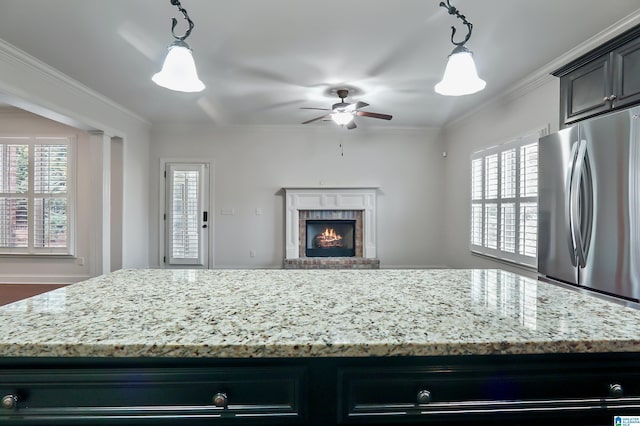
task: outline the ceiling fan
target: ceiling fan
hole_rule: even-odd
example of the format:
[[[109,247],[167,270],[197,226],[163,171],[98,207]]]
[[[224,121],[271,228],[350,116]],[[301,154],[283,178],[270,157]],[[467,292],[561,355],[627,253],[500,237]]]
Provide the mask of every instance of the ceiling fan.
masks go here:
[[[360,111],[360,109],[370,105],[360,101],[353,103],[346,103],[345,99],[348,95],[348,89],[340,89],[336,93],[341,100],[342,101],[334,104],[331,109],[323,108],[303,107],[300,109],[305,109],[331,111],[323,115],[304,122],[301,124],[306,124],[320,120],[329,118],[339,125],[343,125],[348,129],[354,129],[357,127],[354,120],[354,116],[360,116],[387,120],[391,120],[392,116],[390,115],[371,112]]]

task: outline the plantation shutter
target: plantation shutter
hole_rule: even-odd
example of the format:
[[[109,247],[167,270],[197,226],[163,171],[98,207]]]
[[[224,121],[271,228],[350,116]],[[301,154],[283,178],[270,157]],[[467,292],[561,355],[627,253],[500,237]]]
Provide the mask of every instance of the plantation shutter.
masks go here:
[[[471,160],[471,193],[470,248],[472,252],[482,254],[525,265],[535,266],[537,253],[537,206],[538,184],[538,139],[546,131],[542,131],[516,140],[475,153]]]
[[[519,252],[521,255],[533,257],[537,256],[537,207],[538,185],[538,146],[537,141],[520,147],[520,198],[522,202],[520,206],[519,221],[520,226],[519,233]]]
[[[20,140],[3,139],[3,143],[0,143],[0,248],[28,248],[28,160],[29,146]]]
[[[0,253],[25,255],[32,254],[73,254],[73,232],[72,219],[73,193],[71,189],[73,181],[73,140],[69,137],[30,137],[8,138],[0,138]]]
[[[203,265],[205,261],[201,229],[203,225],[202,219],[203,203],[203,181],[205,173],[204,166],[200,164],[167,164],[168,201],[167,209],[168,233],[168,263],[176,265]]]
[[[33,245],[37,248],[63,248],[67,246],[67,233],[69,226],[67,208],[67,180],[68,146],[63,144],[44,144],[36,143],[34,151],[34,166],[33,233]]]

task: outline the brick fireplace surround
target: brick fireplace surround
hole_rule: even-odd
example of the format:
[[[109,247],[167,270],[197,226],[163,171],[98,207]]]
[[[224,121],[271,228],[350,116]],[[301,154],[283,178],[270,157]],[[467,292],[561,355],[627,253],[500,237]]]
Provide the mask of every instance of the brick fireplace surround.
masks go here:
[[[286,196],[286,220],[285,229],[286,255],[284,262],[284,269],[378,269],[380,263],[376,256],[377,249],[376,236],[376,187],[342,188],[284,188]],[[307,219],[351,219],[356,221],[356,257],[305,257],[306,233],[306,223]]]

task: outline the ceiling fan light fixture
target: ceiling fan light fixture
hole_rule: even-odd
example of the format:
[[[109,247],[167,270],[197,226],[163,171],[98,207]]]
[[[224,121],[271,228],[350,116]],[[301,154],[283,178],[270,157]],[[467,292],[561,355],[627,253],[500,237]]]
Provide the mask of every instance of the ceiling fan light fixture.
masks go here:
[[[302,122],[302,124],[307,124],[322,120],[329,118],[335,123],[350,130],[356,129],[355,116],[366,117],[388,120],[392,119],[392,115],[363,111],[359,110],[370,105],[361,101],[346,104],[345,99],[348,95],[348,89],[338,89],[337,94],[341,101],[334,104],[330,109],[326,108],[314,108],[304,107],[301,109],[310,109],[328,111],[328,112],[318,117]]]
[[[161,71],[153,75],[152,81],[158,85],[174,91],[187,92],[199,92],[204,90],[205,86],[198,76],[191,49],[186,42],[179,40],[175,40],[168,48],[168,52],[163,64]]]
[[[354,111],[350,111],[338,110],[337,111],[333,111],[331,114],[331,118],[336,124],[341,125],[346,125],[353,121],[354,117]]]
[[[175,28],[177,24],[177,19],[172,17],[172,26],[171,31],[175,41],[168,46],[168,52],[163,63],[162,70],[152,76],[152,81],[158,85],[174,91],[187,92],[199,92],[204,90],[205,86],[198,76],[191,49],[185,41],[190,34],[194,27],[194,23],[189,17],[187,12],[181,5],[179,0],[170,0],[171,5],[175,5],[183,15],[188,24],[188,28],[183,36],[179,36],[175,34]]]
[[[461,96],[475,93],[483,90],[486,86],[486,82],[479,78],[473,57],[472,52],[467,49],[463,46],[457,46],[449,56],[444,75],[441,81],[434,86],[435,92],[442,95],[451,96]]]

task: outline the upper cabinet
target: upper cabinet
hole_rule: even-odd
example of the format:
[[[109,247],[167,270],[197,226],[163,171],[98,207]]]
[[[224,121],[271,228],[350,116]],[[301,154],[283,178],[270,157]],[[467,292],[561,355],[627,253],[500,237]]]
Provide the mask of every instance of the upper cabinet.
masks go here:
[[[640,26],[637,26],[559,69],[552,74],[560,78],[560,127],[564,127],[581,120],[603,113],[640,103]]]

